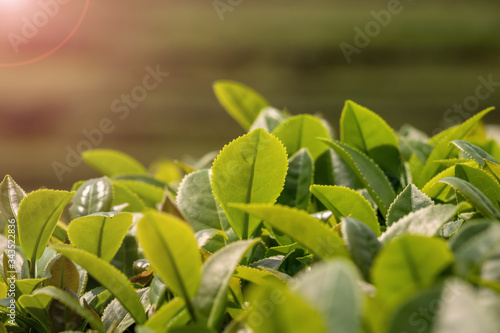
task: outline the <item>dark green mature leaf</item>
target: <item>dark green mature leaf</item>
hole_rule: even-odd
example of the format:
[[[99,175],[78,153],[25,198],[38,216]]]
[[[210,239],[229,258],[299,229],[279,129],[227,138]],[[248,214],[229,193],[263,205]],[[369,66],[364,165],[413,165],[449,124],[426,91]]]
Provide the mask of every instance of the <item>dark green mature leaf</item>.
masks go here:
[[[130,156],[118,151],[103,149],[97,149],[95,150],[89,150],[82,153],[82,157],[84,161],[102,175],[110,177],[129,174],[145,175],[148,171],[136,160]]]
[[[337,220],[339,220],[343,217],[350,217],[355,218],[364,223],[378,236],[380,236],[380,228],[376,214],[372,206],[362,195],[355,191],[348,188],[336,186],[325,186],[313,185],[311,187],[311,191],[321,202],[326,208],[332,212]]]
[[[277,200],[277,203],[300,209],[306,210],[309,204],[310,198],[309,187],[313,184],[314,164],[312,157],[306,148],[302,148],[289,159],[288,170],[285,180],[284,188]]]
[[[356,148],[367,155],[377,163],[382,169],[387,171],[397,177],[401,171],[401,161],[398,140],[394,132],[381,117],[366,108],[359,105],[349,100],[345,104],[340,121],[340,141]]]
[[[210,183],[210,170],[205,169],[188,174],[182,181],[178,189],[177,201],[179,208],[191,226],[196,232],[207,229],[228,230],[229,224],[224,214],[219,215],[218,208],[218,204],[214,197]]]
[[[294,289],[306,299],[320,312],[327,327],[327,332],[358,333],[361,327],[361,321],[363,310],[363,298],[358,285],[358,274],[355,267],[349,261],[345,260],[336,259],[312,265],[311,270],[297,275],[294,282]]]
[[[255,216],[268,223],[274,228],[280,230],[297,241],[301,243],[319,257],[324,259],[336,256],[349,256],[344,243],[337,233],[330,229],[323,223],[307,214],[306,212],[293,208],[285,206],[264,204],[251,204],[247,205],[239,204],[232,204],[232,206]]]
[[[131,227],[133,220],[133,215],[129,213],[116,213],[111,214],[98,213],[88,216],[81,217],[71,222],[68,229],[68,235],[71,242],[74,246],[93,254],[108,262],[111,261],[119,249],[125,236]]]
[[[428,196],[423,193],[414,185],[410,184],[399,194],[389,208],[386,221],[387,226],[389,226],[403,217],[410,213],[434,204],[432,200]]]
[[[453,140],[452,143],[470,158],[474,160],[480,167],[484,166],[486,160],[496,164],[500,164],[499,162],[495,160],[492,156],[479,147],[466,141],[460,140]]]
[[[20,296],[18,300],[18,304],[43,326],[47,330],[44,332],[49,332],[48,321],[49,307],[52,297],[48,295],[44,294],[39,294],[35,295],[24,295]]]
[[[461,205],[436,205],[432,206],[428,206],[417,211],[410,213],[393,224],[384,232],[380,238],[381,243],[388,243],[393,239],[401,236],[407,234],[421,235],[430,237],[436,234],[443,224],[447,222],[453,218],[461,208]]]
[[[247,324],[252,328],[254,332],[265,333],[287,332],[288,333],[302,333],[306,332],[323,333],[327,332],[325,323],[319,312],[309,306],[309,304],[301,297],[283,288],[277,288],[266,285],[264,286],[253,286],[248,292],[248,298],[251,306],[245,317]],[[265,308],[261,306],[265,304]]]
[[[356,149],[337,141],[333,141],[323,141],[335,150],[361,181],[377,204],[382,214],[386,216],[388,208],[395,198],[395,194],[391,184],[381,169],[371,159],[361,152]]]
[[[269,106],[269,103],[259,94],[250,88],[237,82],[222,80],[214,82],[213,88],[216,96],[219,102],[232,117],[247,131],[263,109]]]
[[[80,186],[73,197],[71,201],[72,204],[69,211],[72,219],[88,215],[99,212],[106,212],[110,210],[113,202],[113,189],[111,181],[106,176],[101,178],[93,179],[89,180]]]
[[[478,113],[460,125],[451,129],[446,131],[438,138],[434,138],[435,147],[434,149],[428,158],[425,164],[417,160],[413,159],[413,163],[411,165],[411,171],[415,185],[420,188],[425,185],[428,181],[438,173],[444,169],[440,164],[435,162],[437,160],[441,160],[450,158],[454,150],[454,146],[450,146],[449,142],[453,140],[461,140],[473,129],[484,116],[495,108],[489,108]]]
[[[328,148],[325,152],[318,157],[315,162],[314,183],[320,185],[335,185],[357,189],[363,186],[357,177],[349,167],[332,148]]]
[[[292,156],[302,148],[307,148],[311,154],[314,160],[319,156],[326,151],[328,147],[322,142],[317,140],[317,138],[322,138],[329,139],[330,135],[320,119],[308,114],[303,114],[292,117],[286,120],[278,126],[275,129],[272,133],[274,135],[282,142],[286,149],[288,156]]]
[[[176,295],[183,297],[189,308],[191,299],[197,294],[201,279],[201,259],[196,240],[193,231],[187,224],[173,216],[159,213],[147,212],[139,222],[137,228],[137,236],[145,254],[154,269]],[[190,309],[191,316],[194,316],[193,309]]]
[[[370,273],[373,261],[382,246],[378,239],[376,234],[365,224],[354,218],[347,217],[342,219],[342,232],[343,238],[354,262],[358,267],[363,276],[366,281],[370,281]]]
[[[11,219],[17,220],[17,217],[20,203],[26,194],[22,188],[13,180],[11,176],[7,175],[0,184],[0,212],[7,223]]]
[[[228,205],[230,203],[274,203],[283,189],[287,167],[286,151],[279,140],[262,129],[257,129],[250,133],[240,137],[224,147],[215,161],[212,168],[212,187],[214,195],[226,215],[231,226],[238,237],[245,240],[250,237],[258,227],[260,220],[242,211]]]
[[[500,208],[500,185],[496,182],[494,178],[490,176],[487,172],[482,170],[478,168],[465,165],[457,165],[455,169],[455,176],[466,181],[483,193],[490,201],[493,205],[498,211]]]
[[[105,261],[92,254],[79,249],[74,248],[64,245],[54,245],[53,248],[76,263],[81,266],[100,283],[105,287],[116,297],[132,316],[138,324],[144,323],[147,318],[139,297],[131,283],[122,273]]]
[[[500,213],[486,196],[474,186],[468,182],[462,179],[455,177],[446,177],[442,179],[441,178],[440,182],[447,184],[454,188],[458,192],[480,212],[486,217],[494,219],[500,219]]]
[[[62,303],[87,321],[93,329],[103,333],[106,332],[102,323],[98,317],[96,318],[92,312],[85,308],[72,296],[66,292],[60,289],[53,287],[44,287],[46,288],[39,289],[34,292],[34,295],[42,294],[47,295],[56,300]]]
[[[262,128],[266,130],[266,131],[270,133],[280,124],[287,119],[287,116],[282,112],[272,107],[266,107],[260,112],[258,116],[253,123],[249,131],[250,132],[258,128]]]
[[[25,256],[30,259],[32,264],[31,269],[33,277],[35,272],[35,262],[40,258],[46,247],[60,217],[65,207],[74,195],[74,192],[47,190],[40,190],[28,194],[21,202],[19,209],[18,224],[19,240]]]
[[[431,238],[413,235],[406,235],[391,242],[384,247],[380,252],[374,263],[372,273],[372,280],[377,289],[377,293],[384,301],[390,309],[394,309],[406,299],[414,294],[431,286],[435,281],[438,275],[446,268],[453,263],[453,255],[447,246],[445,241],[437,238]]]
[[[239,241],[231,244],[214,253],[203,265],[202,270],[202,277],[200,287],[196,296],[193,300],[193,305],[198,315],[198,320],[201,320],[213,329],[218,327],[225,312],[227,298],[227,294],[231,277],[235,269],[249,249],[256,245],[261,239],[251,239],[253,240]]]

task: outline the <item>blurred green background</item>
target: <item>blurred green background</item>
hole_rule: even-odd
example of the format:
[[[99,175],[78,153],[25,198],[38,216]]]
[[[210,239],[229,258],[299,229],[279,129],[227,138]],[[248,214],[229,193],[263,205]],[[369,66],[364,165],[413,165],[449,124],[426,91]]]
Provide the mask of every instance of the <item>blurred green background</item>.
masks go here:
[[[223,110],[214,97],[211,85],[216,79],[230,79],[246,84],[258,91],[275,107],[288,109],[292,113],[320,113],[336,127],[345,99],[351,99],[377,112],[396,130],[404,123],[411,123],[429,133],[450,125],[445,111],[475,95],[481,77],[500,83],[500,1],[401,1],[402,12],[391,17],[391,22],[372,38],[369,45],[347,62],[339,46],[343,42],[353,45],[357,27],[364,30],[367,23],[374,20],[372,13],[387,9],[389,1],[283,1],[244,0],[221,17],[217,12],[212,1],[144,1],[123,0],[119,2],[91,1],[81,25],[72,38],[53,54],[37,62],[22,66],[0,67],[0,169],[2,176],[9,172],[27,191],[41,187],[68,189],[74,181],[98,175],[83,163],[63,174],[61,182],[54,171],[54,162],[64,163],[69,149],[74,151],[85,138],[81,131],[96,129],[103,118],[109,118],[115,130],[103,136],[102,144],[92,147],[119,149],[134,156],[146,165],[161,157],[176,159],[188,155],[200,158],[205,152],[218,149],[244,132]],[[5,36],[21,22],[13,20],[10,26],[0,24],[4,63],[33,58],[58,44],[76,23],[83,9],[82,2],[65,5],[22,49],[22,53],[13,55]],[[171,74],[123,119],[111,110],[113,102],[142,83],[148,66]],[[498,83],[487,98],[482,98],[469,114],[473,114],[488,106],[500,106],[500,88]],[[29,13],[20,11],[17,16],[32,15],[37,6],[34,0]],[[500,119],[496,111],[486,120],[496,124]],[[3,10],[0,20],[13,14]]]

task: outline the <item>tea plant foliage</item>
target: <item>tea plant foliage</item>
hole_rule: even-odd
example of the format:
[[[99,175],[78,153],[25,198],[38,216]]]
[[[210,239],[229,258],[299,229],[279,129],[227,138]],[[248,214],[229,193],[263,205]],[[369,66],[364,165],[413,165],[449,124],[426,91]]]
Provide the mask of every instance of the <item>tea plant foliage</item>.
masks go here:
[[[198,159],[175,161],[161,159],[146,167],[128,154],[103,148],[84,152],[81,158],[97,172],[95,178],[76,182],[70,191],[43,189],[27,193],[8,174],[0,184],[0,246],[0,332],[123,332],[154,333],[158,332],[295,333],[387,333],[416,332],[443,333],[500,332],[500,163],[500,145],[488,137],[484,120],[492,108],[479,112],[468,120],[431,137],[407,124],[398,132],[374,112],[348,100],[340,114],[339,137],[325,119],[311,114],[293,115],[289,111],[271,107],[263,97],[249,87],[230,81],[216,81],[213,90],[222,107],[247,131],[219,151]]]

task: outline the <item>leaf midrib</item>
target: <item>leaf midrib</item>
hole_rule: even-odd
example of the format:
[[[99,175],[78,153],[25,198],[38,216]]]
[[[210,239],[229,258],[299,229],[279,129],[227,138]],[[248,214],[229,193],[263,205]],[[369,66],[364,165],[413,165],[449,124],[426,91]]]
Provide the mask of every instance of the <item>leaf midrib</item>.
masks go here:
[[[254,155],[250,171],[249,183],[247,189],[246,204],[251,203],[252,198],[253,186],[254,177],[255,171],[255,167],[257,159],[259,149],[259,145],[261,137],[261,136],[260,132],[256,139],[255,150]],[[243,228],[242,239],[247,239],[249,236],[249,223],[250,217],[249,213],[245,212],[243,224]]]

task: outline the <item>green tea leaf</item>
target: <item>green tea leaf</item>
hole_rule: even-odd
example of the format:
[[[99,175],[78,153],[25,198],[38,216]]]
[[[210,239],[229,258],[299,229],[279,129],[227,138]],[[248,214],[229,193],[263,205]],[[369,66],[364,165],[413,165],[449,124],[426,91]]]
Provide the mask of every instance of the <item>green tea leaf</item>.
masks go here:
[[[500,165],[493,163],[487,160],[484,160],[485,164],[483,167],[484,170],[490,175],[499,183],[500,183]]]
[[[294,289],[306,299],[321,313],[325,322],[329,332],[358,333],[361,327],[361,320],[363,312],[363,298],[360,290],[358,286],[358,274],[354,266],[347,260],[336,259],[319,263],[312,266],[310,271],[298,274],[295,279],[294,285]]]
[[[68,231],[68,235],[72,245],[93,254],[108,262],[111,261],[119,249],[125,236],[129,230],[132,224],[133,218],[132,214],[128,213],[108,214],[99,213],[88,216],[81,217],[72,221],[69,226]]]
[[[263,109],[269,106],[269,103],[259,94],[250,88],[239,83],[230,81],[221,80],[215,82],[213,86],[214,91],[217,98],[220,103],[231,116],[247,131]]]
[[[235,270],[233,276],[240,279],[245,280],[257,285],[272,285],[277,283],[280,284],[287,282],[274,275],[269,272],[259,269],[253,268],[246,266],[238,266]]]
[[[440,182],[450,185],[453,188],[465,198],[469,202],[480,212],[486,217],[499,220],[500,218],[500,213],[486,196],[474,186],[468,182],[456,177],[446,177],[440,180]]]
[[[88,215],[99,212],[108,212],[111,208],[113,197],[113,188],[110,180],[106,177],[101,177],[103,178],[92,179],[86,182],[79,187],[72,199],[72,204],[69,211],[72,219]]]
[[[0,184],[0,212],[7,223],[11,219],[17,220],[17,217],[20,203],[26,194],[22,188],[13,180],[11,176],[6,175],[3,180]]]
[[[351,169],[363,184],[377,204],[382,214],[386,216],[388,208],[395,198],[395,193],[389,181],[383,172],[369,157],[352,147],[337,141],[334,142],[325,140],[324,142],[334,149]]]
[[[430,237],[436,234],[443,225],[455,216],[457,212],[461,209],[461,205],[434,205],[423,208],[408,214],[394,223],[384,232],[380,238],[381,243],[387,243],[396,238],[406,234],[410,234],[426,236]]]
[[[431,286],[442,271],[453,263],[453,255],[447,246],[445,241],[437,238],[431,238],[413,235],[406,235],[395,240],[386,245],[380,252],[374,263],[372,273],[372,281],[377,289],[377,293],[384,301],[390,309],[394,309],[407,298]]]
[[[218,327],[225,312],[229,283],[232,275],[235,269],[249,249],[256,245],[261,239],[251,239],[253,240],[239,241],[231,244],[214,253],[203,265],[202,270],[202,277],[200,287],[196,296],[193,301],[194,308],[199,315],[209,327],[214,328]]]
[[[483,193],[495,207],[498,211],[500,208],[500,185],[488,173],[478,168],[465,165],[457,165],[455,169],[455,176],[466,181]]]
[[[401,161],[398,140],[394,132],[381,117],[366,108],[359,105],[349,100],[345,104],[340,121],[340,141],[360,150],[368,156],[383,169],[395,176],[399,175],[401,171]]]
[[[144,323],[147,318],[140,299],[130,281],[123,274],[110,264],[94,255],[85,251],[64,245],[55,245],[51,247],[81,266],[103,286],[111,292],[129,312],[139,325]]]
[[[255,204],[244,205],[242,204],[232,204],[232,206],[255,216],[268,223],[274,228],[280,230],[305,246],[320,258],[328,258],[336,256],[348,257],[348,252],[341,238],[332,230],[318,220],[312,217],[305,212],[291,207],[277,205]]]
[[[209,229],[226,230],[230,227],[225,216],[220,216],[218,210],[218,204],[214,197],[210,183],[210,170],[201,170],[189,174],[183,179],[179,187],[177,198],[177,203],[181,211],[193,229],[198,232],[202,230]]]
[[[123,306],[117,299],[114,299],[105,309],[102,316],[102,320],[105,328],[108,332],[113,328],[113,332],[120,333],[127,331],[127,329],[135,323],[135,321]],[[148,311],[150,306],[149,297],[149,288],[144,288],[136,291],[141,301],[143,307]]]
[[[386,221],[387,226],[389,226],[403,217],[410,213],[434,204],[434,202],[428,196],[423,193],[414,185],[410,184],[399,194],[389,208]]]
[[[112,183],[123,186],[134,193],[148,206],[152,208],[158,208],[164,198],[165,194],[165,189],[154,185],[139,181],[135,180],[119,179],[115,179]]]
[[[155,330],[155,332],[166,332],[169,325],[174,319],[185,307],[185,303],[183,299],[178,296],[169,302],[161,306],[150,319],[146,322],[145,326]]]
[[[289,159],[288,172],[285,179],[284,188],[277,200],[277,203],[304,210],[306,210],[309,204],[310,198],[309,187],[313,184],[314,164],[312,157],[306,148],[302,148],[294,155]]]
[[[92,312],[85,308],[74,298],[66,292],[60,289],[53,287],[44,287],[46,288],[39,289],[34,292],[34,295],[38,295],[40,294],[47,295],[56,300],[62,303],[83,318],[88,321],[91,327],[99,332],[105,333],[106,331],[101,321],[92,314]]]
[[[222,150],[213,165],[211,183],[214,195],[226,215],[231,226],[238,237],[245,240],[250,237],[258,227],[260,220],[250,216],[244,212],[228,205],[230,203],[274,203],[283,189],[287,167],[286,152],[280,141],[262,129],[258,129],[233,141]]]
[[[334,214],[335,218],[339,220],[343,217],[352,217],[364,223],[378,236],[380,236],[380,228],[376,214],[372,206],[362,195],[355,191],[348,188],[336,186],[325,186],[313,185],[311,188],[311,193],[320,200],[323,205]]]
[[[343,238],[354,262],[357,266],[366,281],[370,281],[370,273],[373,261],[382,246],[378,239],[376,234],[364,223],[354,218],[348,217],[342,219],[342,232]]]
[[[22,200],[19,208],[18,225],[19,239],[21,247],[25,256],[31,260],[31,270],[34,277],[35,267],[35,263],[41,256],[44,251],[60,217],[65,207],[74,195],[74,192],[70,192],[49,190],[39,190],[29,194]]]
[[[490,108],[478,113],[460,125],[449,130],[448,130],[437,139],[434,139],[435,145],[434,149],[428,158],[425,164],[417,163],[412,164],[412,173],[415,185],[420,188],[429,180],[444,169],[440,164],[435,162],[435,160],[441,160],[450,158],[455,148],[448,143],[453,140],[461,140],[473,129],[484,116],[495,108]]]
[[[288,156],[292,156],[302,148],[307,148],[311,154],[314,160],[319,156],[326,151],[328,147],[322,142],[317,140],[317,138],[322,138],[329,139],[330,136],[327,130],[319,119],[311,115],[304,114],[292,117],[286,120],[275,128],[275,130],[271,133],[280,140],[286,148]]]
[[[325,322],[319,312],[309,306],[309,303],[299,296],[283,288],[279,288],[268,286],[253,286],[248,292],[248,298],[250,302],[250,308],[246,318],[247,324],[252,328],[254,332],[265,333],[274,333],[278,332],[297,333],[311,332],[318,333],[327,333]]]
[[[139,222],[137,228],[137,236],[145,254],[154,269],[162,279],[176,295],[183,297],[189,309],[191,298],[197,294],[201,279],[201,259],[194,233],[190,227],[184,222],[172,216],[166,214],[147,212]],[[194,309],[190,309],[191,316]]]
[[[125,186],[113,183],[113,193],[114,191],[112,206],[114,207],[122,205],[126,205],[126,207],[122,209],[122,211],[131,212],[141,212],[145,209],[145,205],[142,199],[140,199],[138,195],[131,191]]]
[[[72,261],[63,256],[59,256],[50,266],[50,272],[51,276],[45,280],[45,286],[53,286],[58,288],[62,290],[70,290],[76,295],[78,294],[80,285],[80,278],[78,270]]]
[[[97,149],[95,150],[89,150],[82,153],[82,157],[86,164],[87,164],[104,176],[111,177],[128,174],[133,174],[142,175],[147,173],[147,170],[136,160],[130,156],[118,151],[103,149]]]
[[[18,302],[21,307],[25,310],[45,328],[45,332],[49,332],[48,321],[48,310],[52,297],[48,295],[44,294],[39,294],[35,295],[23,295],[19,297]]]
[[[453,140],[452,143],[459,149],[463,152],[470,158],[474,160],[480,167],[484,166],[486,160],[496,164],[499,164],[495,159],[481,148],[466,141],[460,140]]]
[[[344,187],[348,187],[352,189],[357,189],[363,186],[357,177],[349,167],[333,149],[329,148],[315,160],[314,184],[323,185],[335,185]]]
[[[248,132],[250,132],[258,128],[262,128],[266,130],[266,131],[270,133],[280,124],[288,118],[284,113],[279,110],[272,107],[266,107],[260,112],[258,116],[253,123]]]

